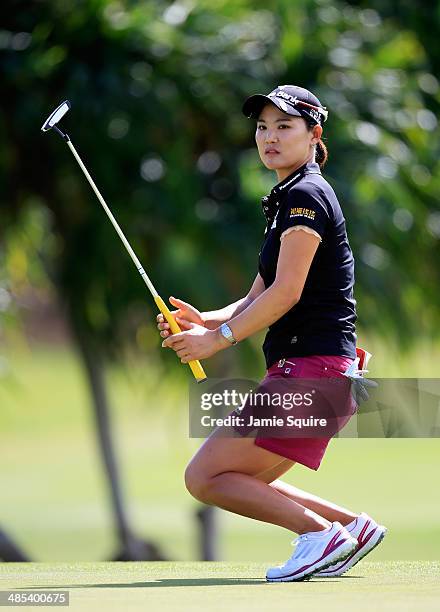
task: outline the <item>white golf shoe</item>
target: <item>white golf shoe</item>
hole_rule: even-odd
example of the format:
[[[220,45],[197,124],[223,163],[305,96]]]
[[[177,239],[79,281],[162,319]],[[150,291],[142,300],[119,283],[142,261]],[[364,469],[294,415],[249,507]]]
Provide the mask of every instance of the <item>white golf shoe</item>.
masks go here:
[[[323,577],[334,577],[342,575],[350,569],[377,546],[382,540],[386,533],[387,529],[383,526],[378,524],[370,517],[362,512],[360,516],[347,526],[347,530],[358,542],[356,549],[344,560],[337,563],[317,573],[316,576]]]
[[[297,545],[291,558],[282,566],[268,569],[266,576],[268,582],[285,582],[307,580],[314,574],[348,557],[357,547],[357,541],[339,522],[335,522],[327,530],[302,534],[293,543]]]

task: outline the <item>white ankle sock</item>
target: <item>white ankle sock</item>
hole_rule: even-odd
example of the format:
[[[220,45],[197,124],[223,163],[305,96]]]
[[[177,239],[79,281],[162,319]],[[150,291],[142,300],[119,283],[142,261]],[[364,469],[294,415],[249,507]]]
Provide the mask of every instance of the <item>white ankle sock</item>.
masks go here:
[[[308,536],[309,535],[316,537],[320,537],[326,534],[332,529],[333,525],[330,525],[330,527],[323,530],[311,532],[308,532]]]
[[[345,529],[349,531],[350,531],[355,528],[357,522],[357,518],[345,526]]]

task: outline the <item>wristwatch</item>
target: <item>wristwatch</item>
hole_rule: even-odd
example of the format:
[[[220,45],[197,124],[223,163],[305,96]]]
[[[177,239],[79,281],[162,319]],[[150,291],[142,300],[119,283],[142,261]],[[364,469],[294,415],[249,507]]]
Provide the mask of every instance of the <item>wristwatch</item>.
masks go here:
[[[227,323],[223,323],[220,327],[220,332],[223,337],[232,345],[236,345],[237,341],[234,337],[231,329]]]

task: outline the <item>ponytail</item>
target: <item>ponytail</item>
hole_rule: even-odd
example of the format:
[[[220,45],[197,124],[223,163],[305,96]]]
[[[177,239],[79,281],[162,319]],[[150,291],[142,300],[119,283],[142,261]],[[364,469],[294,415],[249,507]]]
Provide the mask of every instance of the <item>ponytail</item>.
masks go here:
[[[316,146],[316,161],[319,165],[322,168],[325,164],[327,162],[328,156],[328,151],[326,146],[322,140],[323,139],[320,139]]]
[[[320,139],[316,145],[315,154],[315,159],[321,168],[324,166],[328,159],[328,152],[327,148],[322,139]],[[312,131],[312,130],[316,123],[312,123],[306,122],[307,127],[308,131]]]

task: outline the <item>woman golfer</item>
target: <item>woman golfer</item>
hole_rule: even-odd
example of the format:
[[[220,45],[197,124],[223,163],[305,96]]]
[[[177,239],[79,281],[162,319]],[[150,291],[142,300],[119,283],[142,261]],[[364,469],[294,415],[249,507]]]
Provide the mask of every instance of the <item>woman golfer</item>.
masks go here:
[[[269,326],[263,347],[267,366],[265,381],[278,377],[309,378],[341,377],[356,357],[354,281],[354,261],[347,237],[344,217],[335,193],[320,171],[327,158],[327,150],[321,139],[327,112],[315,95],[300,86],[283,85],[266,95],[259,94],[248,97],[243,106],[245,116],[256,119],[256,142],[262,163],[277,174],[278,182],[262,203],[267,225],[259,259],[258,272],[251,288],[245,297],[219,310],[202,313],[180,299],[170,298],[177,321],[185,331],[172,336],[162,315],[157,316],[164,347],[173,348],[183,363],[206,358],[243,340]],[[224,428],[215,431],[204,443],[189,463],[185,475],[187,489],[198,500],[250,518],[281,526],[299,535],[294,553],[283,566],[267,569],[267,581],[294,581],[308,579],[313,575],[339,576],[348,570],[380,542],[387,530],[364,513],[358,514],[283,482],[279,478],[297,462],[317,471],[330,438],[225,437]]]

